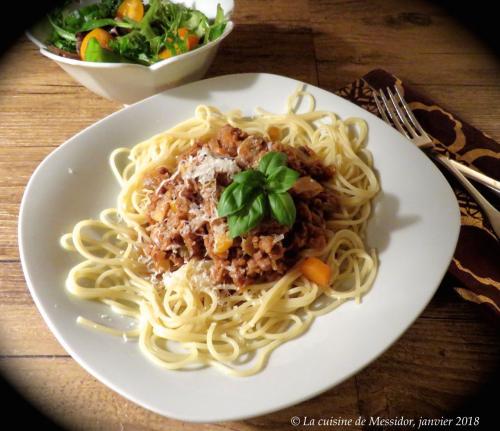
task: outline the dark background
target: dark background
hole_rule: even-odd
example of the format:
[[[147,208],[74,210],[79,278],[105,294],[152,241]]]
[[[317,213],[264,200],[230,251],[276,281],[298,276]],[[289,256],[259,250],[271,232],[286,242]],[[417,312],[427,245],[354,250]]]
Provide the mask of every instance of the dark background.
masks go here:
[[[433,3],[441,6],[444,10],[481,39],[496,55],[500,57],[499,19],[495,10],[492,10],[491,1],[481,0],[476,0],[472,3],[447,0],[433,1]],[[0,55],[23,34],[24,30],[34,23],[49,10],[62,2],[55,0],[41,0],[24,4],[17,2],[2,2],[2,12],[4,26],[1,31],[0,46]],[[62,429],[34,408],[0,377],[0,393],[2,397],[2,422],[15,424],[14,429],[34,428],[38,430],[53,429]],[[445,417],[466,416],[481,416],[481,429],[494,429],[489,426],[498,415],[498,406],[493,404],[498,398],[497,392],[500,383],[499,374],[473,398],[454,412],[448,412]],[[10,22],[13,28],[6,27],[5,22]],[[443,427],[434,427],[434,429],[443,429]]]

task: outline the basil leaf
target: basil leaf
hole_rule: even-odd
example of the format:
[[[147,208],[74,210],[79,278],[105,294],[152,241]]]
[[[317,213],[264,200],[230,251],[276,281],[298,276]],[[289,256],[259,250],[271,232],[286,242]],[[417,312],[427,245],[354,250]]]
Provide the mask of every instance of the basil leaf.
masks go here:
[[[298,178],[300,174],[296,171],[285,166],[281,166],[272,173],[268,178],[266,187],[269,191],[279,193],[283,193],[290,189],[294,185]]]
[[[253,184],[234,182],[224,190],[219,201],[217,209],[219,218],[230,215],[240,210],[252,200],[259,191]]]
[[[234,212],[238,210],[236,201],[233,193],[236,188],[239,187],[239,183],[233,182],[229,186],[225,188],[219,200],[217,210],[219,217],[223,217]]]
[[[292,197],[287,193],[269,193],[269,202],[272,216],[281,224],[288,226],[292,226],[294,224],[296,217],[296,209]]]
[[[279,152],[269,152],[260,160],[258,170],[268,176],[275,170],[279,167],[284,166],[286,162],[286,154]]]
[[[258,170],[250,169],[239,173],[234,176],[233,181],[223,192],[219,201],[217,210],[219,217],[227,216],[231,237],[235,237],[243,234],[258,225],[265,216],[269,205],[271,206],[271,214],[280,224],[291,226],[296,220],[296,210],[293,199],[287,192],[299,178],[299,173],[286,166],[286,154],[279,152],[269,152],[261,159]]]
[[[123,61],[122,57],[118,54],[112,51],[102,48],[96,38],[91,38],[88,43],[85,53],[85,60],[95,62],[118,63]]]
[[[255,170],[247,170],[237,174],[233,176],[233,181],[239,183],[245,183],[263,185],[266,179],[263,173],[259,171]]]
[[[241,210],[236,213],[229,216],[228,219],[229,233],[232,238],[243,235],[258,225],[264,217],[266,213],[267,203],[264,193],[259,193],[250,203]]]

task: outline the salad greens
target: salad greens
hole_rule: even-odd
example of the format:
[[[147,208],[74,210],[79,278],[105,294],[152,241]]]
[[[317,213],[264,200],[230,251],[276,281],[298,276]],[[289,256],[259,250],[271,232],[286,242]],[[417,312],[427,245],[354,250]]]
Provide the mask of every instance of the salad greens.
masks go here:
[[[53,31],[47,42],[48,47],[60,55],[89,61],[106,62],[129,62],[147,65],[193,50],[220,37],[226,28],[227,21],[222,8],[218,3],[216,17],[212,22],[200,11],[165,0],[149,0],[148,4],[140,0],[100,0],[99,2],[75,9],[73,1],[67,1],[48,15]]]
[[[257,170],[246,170],[235,175],[232,182],[224,191],[219,200],[217,209],[219,217],[227,217],[228,221],[229,231],[231,238],[243,235],[259,224],[269,214],[282,225],[292,226],[296,218],[296,210],[293,199],[287,191],[294,185],[299,176],[298,172],[286,166],[286,154],[279,152],[269,152],[261,160]]]

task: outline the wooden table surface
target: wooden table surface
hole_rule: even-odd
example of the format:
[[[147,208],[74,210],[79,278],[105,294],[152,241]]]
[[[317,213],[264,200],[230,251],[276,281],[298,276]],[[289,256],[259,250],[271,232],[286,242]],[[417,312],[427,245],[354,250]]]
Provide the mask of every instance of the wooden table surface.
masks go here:
[[[301,404],[276,413],[240,422],[199,425],[167,419],[137,406],[118,395],[89,375],[65,351],[52,335],[35,306],[27,289],[21,268],[17,243],[17,220],[20,201],[27,181],[38,164],[56,147],[79,131],[120,108],[119,104],[98,97],[75,82],[54,63],[40,55],[24,36],[0,60],[0,265],[0,371],[25,397],[56,422],[70,429],[101,430],[224,430],[291,429],[291,416],[356,418],[360,416],[451,417],[460,412],[483,392],[486,384],[496,378],[496,368],[500,361],[498,330],[474,305],[461,300],[450,290],[441,288],[423,313],[403,336],[373,364],[332,390]],[[317,0],[237,0],[235,18],[236,30],[224,43],[209,76],[241,72],[268,72],[287,75],[334,91],[372,69],[381,67],[396,74],[500,142],[500,63],[483,43],[444,11],[425,1],[409,0],[351,1]]]

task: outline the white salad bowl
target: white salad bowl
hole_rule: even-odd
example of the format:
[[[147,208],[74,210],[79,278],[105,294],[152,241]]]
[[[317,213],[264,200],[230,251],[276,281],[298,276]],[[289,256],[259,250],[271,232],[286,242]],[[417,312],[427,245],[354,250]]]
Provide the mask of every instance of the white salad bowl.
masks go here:
[[[220,44],[233,30],[234,24],[229,20],[223,34],[215,40],[192,51],[161,61],[149,66],[131,63],[100,63],[77,60],[63,57],[49,51],[45,43],[51,32],[50,23],[45,19],[26,32],[29,39],[39,47],[42,54],[54,61],[64,70],[78,82],[100,96],[126,104],[130,104],[167,89],[198,80],[204,76],[214,59]],[[200,10],[210,19],[215,19],[217,4],[221,5],[227,17],[231,17],[234,7],[234,0],[202,0],[178,1],[172,2],[185,4],[186,6]]]

